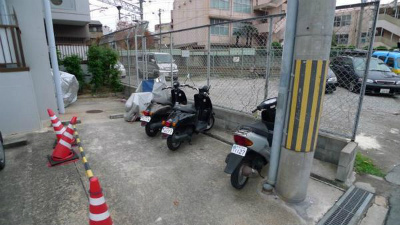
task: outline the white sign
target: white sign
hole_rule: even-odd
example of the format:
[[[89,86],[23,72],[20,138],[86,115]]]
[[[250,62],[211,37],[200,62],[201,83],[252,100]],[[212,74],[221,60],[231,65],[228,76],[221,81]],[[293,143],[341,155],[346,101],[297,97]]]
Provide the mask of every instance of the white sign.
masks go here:
[[[188,58],[190,55],[190,51],[188,50],[182,50],[182,57],[184,57]]]
[[[240,57],[233,57],[233,62],[237,63],[240,62]]]

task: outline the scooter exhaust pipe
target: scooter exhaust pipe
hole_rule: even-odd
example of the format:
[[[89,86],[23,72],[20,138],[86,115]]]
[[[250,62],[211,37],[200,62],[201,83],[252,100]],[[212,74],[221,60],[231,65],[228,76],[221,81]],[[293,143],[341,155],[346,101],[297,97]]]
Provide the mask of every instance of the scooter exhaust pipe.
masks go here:
[[[190,137],[189,134],[184,134],[178,135],[176,134],[173,136],[173,140],[176,141],[182,141],[186,140],[191,138]]]
[[[253,178],[251,177],[256,177],[258,175],[258,171],[246,165],[245,164],[242,168],[242,175],[248,177]]]
[[[155,130],[160,130],[163,126],[161,121],[159,122],[155,122],[150,124],[150,129]]]

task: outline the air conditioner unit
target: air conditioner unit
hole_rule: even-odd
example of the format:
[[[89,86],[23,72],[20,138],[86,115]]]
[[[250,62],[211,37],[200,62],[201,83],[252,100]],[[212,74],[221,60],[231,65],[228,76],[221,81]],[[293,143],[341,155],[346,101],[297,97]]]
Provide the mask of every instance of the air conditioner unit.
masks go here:
[[[69,10],[74,10],[76,9],[75,5],[75,0],[50,0],[52,9],[56,9]]]

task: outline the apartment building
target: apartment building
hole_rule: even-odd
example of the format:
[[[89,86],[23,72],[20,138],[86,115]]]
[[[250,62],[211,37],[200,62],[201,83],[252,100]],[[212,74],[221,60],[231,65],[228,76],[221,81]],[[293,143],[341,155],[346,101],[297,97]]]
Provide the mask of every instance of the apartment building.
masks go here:
[[[223,22],[238,20],[264,15],[286,12],[286,0],[175,0],[173,5],[172,16],[172,26],[173,30],[177,30],[210,24],[215,24]],[[268,21],[264,20],[252,21],[248,23],[236,23],[213,26],[211,29],[211,36],[210,40],[211,48],[217,48],[221,46],[227,46],[236,47],[245,46],[246,42],[245,38],[241,38],[238,42],[235,32],[239,30],[245,25],[250,23],[256,28],[257,32],[255,32],[253,45],[261,46],[265,45],[269,30]],[[204,28],[185,32],[184,34],[174,33],[173,38],[174,46],[183,48],[188,47],[202,49],[206,48],[208,41],[208,31]],[[279,26],[274,26],[274,33],[273,40],[282,42],[284,25]],[[283,23],[284,18],[279,18],[274,24]]]
[[[156,42],[155,43],[157,49],[158,47],[158,45],[165,46],[169,46],[170,44],[170,35],[162,35],[155,38]],[[170,23],[163,23],[161,24],[156,24],[155,27],[155,32],[153,33],[157,34],[161,32],[167,32],[172,30],[172,24]],[[161,39],[161,43],[160,41]]]
[[[380,5],[380,9],[377,22],[377,26],[374,46],[385,46],[389,48],[396,47],[398,42],[400,42],[400,6],[397,6],[397,9],[391,4]]]
[[[90,21],[90,15],[89,0],[50,0],[51,4],[53,22],[55,37],[56,44],[84,44],[90,40],[89,25]]]
[[[49,118],[46,110],[50,108],[57,111],[54,82],[51,69],[44,19],[43,0],[0,0],[0,115],[0,129],[4,135],[22,132],[31,132],[48,126]],[[87,25],[90,21],[88,0],[51,0],[52,14],[56,39],[57,43],[84,42],[89,36]]]
[[[334,37],[337,45],[355,46],[359,48],[365,47],[369,42],[368,35],[372,27],[374,13],[372,7],[366,7],[361,19],[360,8],[351,8],[343,10],[337,10],[334,22]],[[380,6],[377,22],[374,45],[374,47],[383,46],[390,48],[397,47],[397,44],[400,40],[400,6],[397,11],[392,4],[384,4]],[[361,29],[358,28],[361,23]]]

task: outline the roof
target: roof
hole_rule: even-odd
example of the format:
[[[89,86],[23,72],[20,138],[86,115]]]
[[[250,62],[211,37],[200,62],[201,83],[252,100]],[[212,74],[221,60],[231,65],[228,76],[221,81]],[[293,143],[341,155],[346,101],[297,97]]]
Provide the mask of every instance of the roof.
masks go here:
[[[396,57],[394,58],[400,57],[400,52],[396,52],[384,51],[376,51],[372,54],[374,55],[381,56],[385,55],[383,56],[387,56]]]
[[[101,22],[96,20],[92,20],[92,22],[91,20],[89,24],[98,25],[102,25],[102,23]]]

